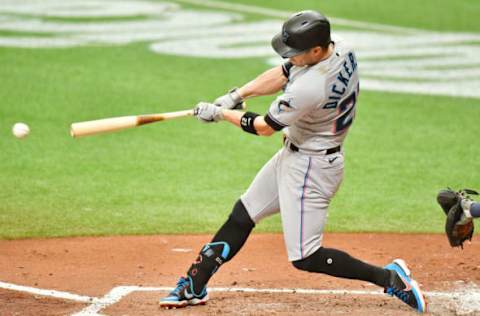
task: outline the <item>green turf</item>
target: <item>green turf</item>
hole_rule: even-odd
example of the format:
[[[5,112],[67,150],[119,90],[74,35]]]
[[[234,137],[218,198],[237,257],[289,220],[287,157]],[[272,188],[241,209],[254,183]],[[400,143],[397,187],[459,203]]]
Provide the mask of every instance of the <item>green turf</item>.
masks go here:
[[[225,123],[205,125],[190,118],[162,123],[113,134],[74,140],[68,134],[70,122],[122,115],[183,110],[202,100],[211,100],[231,87],[244,83],[267,67],[263,59],[217,60],[157,55],[147,50],[145,42],[132,45],[113,47],[88,47],[61,49],[24,49],[0,48],[0,158],[0,238],[120,234],[191,233],[214,232],[224,220],[238,196],[246,189],[256,173],[280,146],[280,135],[264,138],[248,135]],[[478,121],[480,114],[480,99],[421,96],[362,91],[356,120],[346,143],[346,175],[342,186],[331,207],[328,231],[372,231],[441,232],[443,217],[434,200],[436,191],[444,186],[480,188],[479,170]],[[413,19],[406,12],[389,20],[384,17],[387,10],[380,1],[362,1],[366,6],[360,10],[358,1],[324,1],[328,14],[359,20],[437,29],[432,13],[447,15],[438,29],[460,30],[478,15],[478,6],[472,1],[455,2],[461,14],[448,13],[449,4],[441,6],[427,0],[418,5],[418,11],[428,12],[423,19]],[[20,141],[11,136],[10,127],[17,121],[27,122],[33,131],[28,138]],[[306,7],[313,1],[280,2],[261,1],[262,5],[288,10]],[[259,224],[258,231],[277,231],[281,230],[279,216]],[[271,98],[265,97],[250,102],[251,110],[264,113]],[[401,2],[394,1],[389,8],[401,7]]]
[[[480,2],[476,0],[459,0],[455,1],[445,0],[424,0],[420,1],[412,0],[393,0],[389,1],[373,0],[303,0],[299,1],[279,0],[243,0],[239,1],[235,0],[227,0],[227,2],[234,3],[239,3],[267,7],[279,10],[294,12],[307,9],[316,9],[329,16],[354,20],[407,27],[420,28],[429,30],[446,31],[480,32],[480,24],[476,18],[480,13]]]

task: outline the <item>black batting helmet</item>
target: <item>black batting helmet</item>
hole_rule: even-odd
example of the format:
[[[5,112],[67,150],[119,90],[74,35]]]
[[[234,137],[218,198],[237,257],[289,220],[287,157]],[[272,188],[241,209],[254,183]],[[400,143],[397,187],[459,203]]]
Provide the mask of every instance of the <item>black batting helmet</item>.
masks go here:
[[[302,53],[313,47],[318,46],[325,47],[331,42],[330,33],[330,24],[327,18],[317,11],[302,11],[293,15],[283,24],[281,33],[274,36],[271,43],[273,48],[278,54],[284,58],[288,58]]]

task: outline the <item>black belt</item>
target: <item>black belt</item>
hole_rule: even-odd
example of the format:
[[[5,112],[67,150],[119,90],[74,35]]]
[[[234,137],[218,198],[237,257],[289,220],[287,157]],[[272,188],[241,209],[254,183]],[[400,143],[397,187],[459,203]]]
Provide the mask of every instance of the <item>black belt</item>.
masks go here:
[[[330,148],[325,151],[325,155],[329,155],[340,151],[341,150],[341,146],[340,145],[332,148]],[[298,152],[299,150],[299,148],[297,146],[290,142],[288,146],[291,151]]]

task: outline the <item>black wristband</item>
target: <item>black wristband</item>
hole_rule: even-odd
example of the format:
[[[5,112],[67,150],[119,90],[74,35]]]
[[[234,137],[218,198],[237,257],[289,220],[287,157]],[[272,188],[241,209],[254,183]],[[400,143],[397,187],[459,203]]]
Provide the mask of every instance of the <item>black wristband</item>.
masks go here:
[[[257,116],[259,116],[259,114],[251,112],[245,112],[243,116],[241,117],[240,121],[240,125],[245,132],[251,133],[257,135],[258,135],[256,130],[254,126],[254,121]]]

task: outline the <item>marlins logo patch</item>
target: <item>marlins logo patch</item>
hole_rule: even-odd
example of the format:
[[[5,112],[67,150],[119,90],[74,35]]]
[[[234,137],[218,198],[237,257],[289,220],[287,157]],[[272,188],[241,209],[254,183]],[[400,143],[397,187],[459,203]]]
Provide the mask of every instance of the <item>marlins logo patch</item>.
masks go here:
[[[280,100],[277,105],[278,109],[278,113],[284,112],[288,112],[293,110],[293,108],[288,101],[284,100]]]

